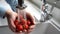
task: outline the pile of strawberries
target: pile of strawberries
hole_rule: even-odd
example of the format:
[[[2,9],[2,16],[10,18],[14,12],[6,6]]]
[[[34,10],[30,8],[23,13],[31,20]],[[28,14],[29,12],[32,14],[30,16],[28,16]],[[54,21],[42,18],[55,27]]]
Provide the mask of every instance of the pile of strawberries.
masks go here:
[[[26,30],[30,29],[29,28],[32,24],[33,23],[29,20],[24,19],[20,14],[20,20],[19,22],[17,18],[14,22],[14,23],[16,27],[16,30],[17,32],[24,31],[24,28]]]

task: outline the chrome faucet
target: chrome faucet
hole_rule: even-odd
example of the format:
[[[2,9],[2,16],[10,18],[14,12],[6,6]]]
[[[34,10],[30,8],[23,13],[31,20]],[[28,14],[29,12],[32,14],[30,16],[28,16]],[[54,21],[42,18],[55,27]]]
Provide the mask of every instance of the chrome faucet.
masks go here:
[[[27,7],[24,3],[24,0],[18,0],[18,4],[17,8],[24,9]]]

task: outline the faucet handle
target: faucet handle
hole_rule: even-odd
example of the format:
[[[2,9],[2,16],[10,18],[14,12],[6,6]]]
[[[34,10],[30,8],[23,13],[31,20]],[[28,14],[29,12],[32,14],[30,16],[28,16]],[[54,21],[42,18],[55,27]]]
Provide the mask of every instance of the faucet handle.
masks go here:
[[[18,0],[18,6],[15,8],[24,9],[27,7],[24,3],[24,0]]]
[[[18,0],[18,5],[22,7],[24,3],[24,0]]]

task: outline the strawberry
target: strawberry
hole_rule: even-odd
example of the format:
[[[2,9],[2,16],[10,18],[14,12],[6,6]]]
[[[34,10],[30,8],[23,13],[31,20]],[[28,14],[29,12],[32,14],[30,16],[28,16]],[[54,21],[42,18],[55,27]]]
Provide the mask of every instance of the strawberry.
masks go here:
[[[21,22],[23,25],[28,23],[27,22],[25,19],[24,19],[22,19]]]
[[[28,19],[27,21],[27,24],[30,25],[31,25],[31,23]]]
[[[18,20],[15,20],[14,23],[16,25],[18,25]]]
[[[24,30],[25,28],[27,30],[29,27],[26,23],[24,26]]]
[[[17,24],[17,28],[19,31],[23,31],[23,26],[19,24],[18,26]]]

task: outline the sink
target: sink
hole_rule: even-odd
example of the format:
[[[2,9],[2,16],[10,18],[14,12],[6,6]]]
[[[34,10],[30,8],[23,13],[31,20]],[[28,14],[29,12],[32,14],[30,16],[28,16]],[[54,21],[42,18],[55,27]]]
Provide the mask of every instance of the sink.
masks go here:
[[[60,31],[59,31],[49,23],[39,23],[41,24],[37,24],[34,31],[29,34],[60,34]],[[4,26],[6,27],[0,27],[0,34],[15,34],[7,27],[9,26]]]

